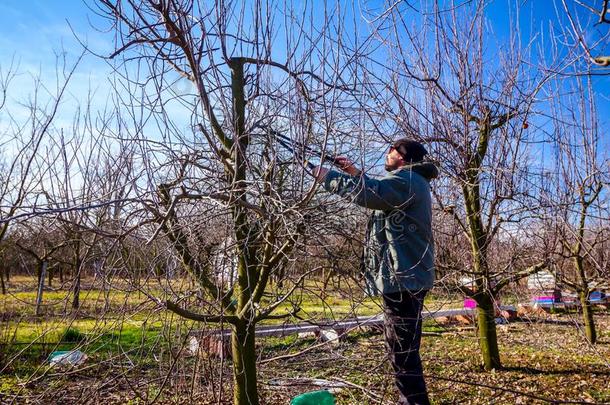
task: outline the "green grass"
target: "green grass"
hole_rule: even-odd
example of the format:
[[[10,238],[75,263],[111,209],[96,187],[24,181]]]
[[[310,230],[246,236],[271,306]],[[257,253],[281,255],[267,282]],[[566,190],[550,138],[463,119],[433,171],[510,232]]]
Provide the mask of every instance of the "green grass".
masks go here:
[[[64,342],[75,343],[79,343],[85,340],[86,336],[77,329],[73,327],[68,327],[64,332],[61,338],[61,341]]]
[[[143,399],[156,396],[175,359],[177,365],[171,372],[177,373],[161,393],[161,403],[170,398],[184,398],[174,383],[191,378],[196,360],[191,357],[175,358],[176,351],[191,329],[201,329],[204,325],[182,319],[170,312],[153,310],[144,294],[119,291],[112,296],[110,308],[105,312],[95,313],[101,290],[92,290],[83,295],[83,307],[88,310],[76,313],[49,310],[43,317],[22,316],[20,310],[36,295],[28,290],[3,297],[0,306],[8,314],[7,307],[17,311],[11,321],[0,324],[0,341],[5,344],[0,351],[0,364],[10,363],[0,375],[0,396],[19,393],[34,396],[57,390],[79,390],[98,382],[101,375],[126,372],[124,379],[150,381],[141,385]],[[608,357],[608,315],[599,312],[600,319],[605,320],[599,330],[602,343],[595,348],[587,348],[573,325],[523,323],[511,324],[507,332],[499,332],[502,360],[507,369],[493,373],[482,372],[480,365],[477,338],[474,330],[439,325],[433,320],[424,320],[423,331],[441,334],[424,336],[422,351],[428,375],[511,388],[524,392],[535,390],[550,398],[583,400],[590,397],[600,402],[610,401],[610,392],[603,385],[609,375],[603,359]],[[262,338],[257,340],[261,359],[306,352],[294,358],[266,364],[260,368],[262,383],[273,378],[303,377],[326,378],[339,377],[385,395],[388,404],[394,399],[382,337],[378,332],[351,332],[345,340],[336,345],[324,345],[309,349],[320,342],[312,338],[300,339],[296,336]],[[317,291],[310,290],[296,295],[279,307],[277,313],[288,313],[295,304],[301,307],[300,317],[316,320],[378,314],[381,310],[378,299],[368,298],[350,299],[332,290],[322,300]],[[494,394],[498,403],[511,403],[513,396],[471,384],[431,378],[429,384],[434,400],[440,403],[485,403]],[[35,384],[22,385],[31,376],[39,378],[48,370],[48,356],[52,351],[79,349],[89,356],[84,371],[65,377],[50,373]],[[208,356],[205,360],[205,376],[196,381],[196,386],[212,383],[213,389],[220,389],[209,376],[222,367],[226,376],[224,389],[230,390],[230,364]],[[461,307],[461,298],[430,294],[426,301],[427,309]],[[365,404],[369,401],[357,390],[347,390],[338,395],[340,404]],[[263,395],[274,395],[282,398],[274,403],[287,403],[289,399],[307,388],[300,387],[273,394],[262,390]],[[147,403],[130,395],[129,387],[121,386],[125,391],[119,403]],[[45,294],[45,302],[60,299],[65,292],[58,291]],[[573,376],[583,385],[577,389],[565,382]],[[561,314],[562,319],[580,319],[573,314]],[[115,361],[128,366],[119,366],[115,372],[110,365]],[[262,306],[267,305],[273,300],[268,296]],[[268,319],[267,323],[285,321]],[[215,323],[205,327],[216,328]]]
[[[106,358],[122,352],[141,354],[141,361],[150,361],[150,350],[176,343],[191,329],[214,328],[214,324],[206,326],[195,322],[182,319],[167,311],[151,312],[148,296],[138,291],[132,292],[113,290],[108,293],[99,289],[83,290],[81,294],[81,309],[75,313],[70,310],[71,291],[45,291],[43,316],[34,317],[34,304],[36,297],[34,278],[14,277],[11,281],[12,290],[9,294],[0,296],[0,310],[10,319],[0,327],[0,339],[2,358],[11,362],[9,370],[21,379],[46,367],[49,354],[53,351],[78,349],[97,359]],[[323,296],[312,281],[307,286],[277,308],[273,315],[289,314],[298,305],[300,318],[314,321],[376,315],[381,312],[379,299],[367,297],[346,298],[340,291],[327,290]],[[296,336],[266,341],[271,350],[298,350],[312,343],[308,340],[298,340]],[[446,307],[457,304],[450,299],[429,294],[426,300],[426,307]],[[432,321],[425,321],[424,331],[441,333],[442,329]],[[160,285],[150,284],[147,290],[162,297]],[[284,322],[284,320],[265,320],[260,324],[271,324]],[[268,295],[262,303],[263,308],[274,300]],[[181,286],[188,284],[183,280],[177,280],[176,285]],[[129,283],[119,281],[117,285],[127,288]],[[83,285],[91,285],[91,280],[83,280]],[[298,318],[292,322],[301,322]]]
[[[80,297],[80,311],[85,314],[94,314],[124,312],[124,310],[137,307],[150,300],[146,295],[138,292],[111,291],[108,295],[102,290],[82,290]],[[0,295],[0,311],[11,314],[15,317],[34,317],[37,292],[33,291],[21,291],[19,292],[11,292],[5,295]],[[46,316],[62,316],[72,311],[72,293],[68,291],[44,291],[42,303],[42,314]]]

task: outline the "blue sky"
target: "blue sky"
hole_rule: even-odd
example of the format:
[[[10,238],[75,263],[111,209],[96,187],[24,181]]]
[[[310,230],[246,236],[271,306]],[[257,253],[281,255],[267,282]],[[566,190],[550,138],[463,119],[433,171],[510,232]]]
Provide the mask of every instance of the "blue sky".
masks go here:
[[[13,60],[13,70],[18,73],[11,83],[8,95],[7,107],[16,119],[27,114],[27,109],[18,107],[18,103],[28,103],[34,90],[34,77],[39,76],[51,92],[55,88],[57,67],[63,65],[63,57],[69,67],[77,60],[83,49],[75,35],[95,49],[108,52],[112,48],[111,37],[102,35],[93,31],[86,17],[92,14],[80,0],[52,1],[31,0],[26,1],[2,0],[0,5],[0,66],[5,73]],[[96,92],[95,107],[102,108],[106,101],[108,93],[107,79],[110,69],[105,62],[92,55],[85,55],[77,69],[68,87],[68,91],[56,122],[56,126],[69,126],[77,104],[86,98],[89,91]]]
[[[79,55],[82,49],[75,35],[97,52],[108,54],[113,50],[113,34],[94,31],[92,24],[100,27],[106,25],[80,0],[1,0],[0,6],[0,65],[5,71],[13,57],[18,64],[17,70],[20,74],[15,79],[9,93],[9,103],[22,101],[26,99],[33,89],[32,75],[39,74],[46,82],[54,83],[56,67],[56,55],[64,51],[69,64]],[[88,53],[83,59],[69,88],[72,101],[66,99],[66,103],[81,101],[90,89],[96,92],[94,107],[105,105],[109,89],[107,80],[110,69],[104,61]],[[551,1],[518,0],[521,7],[519,16],[524,42],[535,32],[542,36],[548,36],[549,25],[556,22],[556,11]],[[509,34],[508,16],[515,16],[514,0],[494,0],[487,8],[490,24],[500,40]],[[599,77],[595,79],[599,94],[598,108],[601,116],[608,115],[608,94],[610,94],[610,77]],[[70,118],[68,112],[63,112],[66,123]],[[64,106],[64,111],[70,111],[69,107]],[[588,14],[581,14],[585,19]]]
[[[492,0],[486,10],[489,19],[495,33],[500,39],[507,38],[509,34],[509,18],[518,18],[522,39],[523,46],[532,38],[536,38],[542,50],[550,57],[552,44],[551,35],[561,34],[564,29],[570,31],[570,23],[560,0],[518,0],[519,8],[518,13],[515,0]],[[566,0],[575,19],[581,23],[582,27],[586,29],[583,34],[588,44],[592,44],[610,31],[610,25],[596,25],[599,17],[571,0]],[[610,91],[610,68],[603,69],[597,68],[597,70],[606,72],[607,76],[594,76],[593,80],[600,96],[598,108],[602,111],[608,111],[608,106]],[[571,44],[572,39],[559,41],[559,46]],[[610,53],[610,47],[605,46],[606,54]],[[584,3],[596,3],[600,6],[601,2],[590,2]]]
[[[54,70],[55,58],[55,53],[60,53],[64,49],[67,53],[69,59],[73,59],[80,54],[82,48],[71,30],[70,25],[81,39],[95,49],[108,51],[112,48],[111,37],[93,31],[87,18],[95,18],[80,0],[52,1],[31,0],[26,1],[4,0],[0,3],[0,50],[1,62],[3,66],[14,56],[21,66],[20,71],[35,71],[39,69],[44,72],[48,69]],[[82,68],[78,72],[90,72],[95,74],[96,69],[103,68],[104,63],[90,55],[84,59]]]

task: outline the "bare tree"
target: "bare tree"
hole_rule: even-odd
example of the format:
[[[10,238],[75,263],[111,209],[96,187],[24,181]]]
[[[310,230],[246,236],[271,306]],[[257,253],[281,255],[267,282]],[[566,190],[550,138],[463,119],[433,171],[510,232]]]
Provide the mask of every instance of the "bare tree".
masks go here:
[[[556,102],[551,106],[554,118],[554,143],[556,148],[555,167],[555,188],[547,197],[552,211],[547,218],[552,221],[553,239],[556,243],[555,250],[556,264],[555,271],[558,281],[578,294],[583,316],[586,338],[592,343],[597,342],[597,334],[589,296],[593,286],[607,280],[607,269],[605,269],[603,256],[596,254],[600,246],[606,245],[608,236],[604,229],[607,225],[608,211],[608,175],[609,161],[603,149],[599,131],[599,121],[595,101],[595,96],[590,78],[580,78],[561,98],[564,102]]]
[[[48,180],[41,187],[47,201],[48,211],[56,216],[63,238],[70,247],[66,250],[70,257],[68,262],[73,271],[72,300],[72,309],[77,310],[80,304],[81,279],[86,267],[96,254],[100,253],[100,244],[103,238],[120,238],[121,226],[115,223],[123,215],[122,210],[129,195],[132,176],[133,163],[130,152],[125,145],[103,130],[109,119],[103,115],[94,118],[91,109],[92,100],[87,100],[75,111],[71,128],[62,131],[48,143],[46,154],[54,162],[48,169]],[[91,207],[100,203],[98,208]],[[97,126],[103,128],[99,132]]]
[[[38,218],[27,222],[22,222],[19,226],[18,235],[15,242],[18,247],[32,258],[36,264],[37,293],[35,313],[36,316],[41,315],[41,307],[43,295],[45,278],[48,269],[53,256],[56,252],[67,244],[67,241],[59,237],[59,233],[55,221],[43,218]]]
[[[441,167],[442,177],[435,184],[434,190],[439,208],[455,224],[445,229],[455,249],[451,255],[440,246],[441,272],[458,271],[451,284],[477,302],[478,331],[483,363],[487,371],[501,367],[496,331],[494,309],[499,291],[510,283],[538,271],[545,266],[544,258],[508,259],[503,263],[492,253],[507,237],[519,235],[519,224],[530,215],[535,205],[528,190],[534,169],[529,142],[535,139],[528,129],[528,121],[539,90],[548,78],[527,63],[528,46],[519,44],[518,27],[512,26],[513,35],[505,42],[495,43],[486,26],[485,3],[436,2],[429,7],[416,10],[405,5],[396,4],[375,21],[379,35],[388,46],[392,100],[379,104],[385,108],[384,114],[397,130],[427,143]],[[457,283],[463,276],[471,280],[466,285]],[[462,253],[465,242],[470,247],[468,255]],[[441,282],[450,282],[451,278],[443,277]],[[486,47],[493,47],[494,52],[487,51]]]
[[[610,57],[608,54],[609,50],[607,46],[610,35],[608,28],[610,25],[610,3],[606,0],[591,1],[571,0],[561,0],[563,14],[558,15],[561,19],[564,15],[567,22],[562,30],[563,36],[572,40],[573,46],[570,50],[580,57],[583,53],[588,64],[594,67],[606,67],[610,66]],[[582,64],[577,60],[570,61],[580,70]]]
[[[34,89],[28,102],[15,108],[26,109],[25,119],[21,119],[12,106],[7,105],[7,93],[17,68],[12,62],[6,71],[0,70],[0,110],[4,117],[4,125],[2,129],[2,143],[0,147],[5,159],[0,164],[0,258],[2,254],[2,243],[10,228],[11,221],[18,215],[35,210],[38,201],[34,192],[38,192],[44,175],[44,168],[51,162],[45,162],[39,153],[48,135],[53,130],[53,124],[71,78],[82,57],[82,54],[73,65],[68,65],[64,59],[57,67],[58,80],[54,89],[49,85],[44,86],[39,77],[33,77]],[[4,273],[0,271],[0,283],[5,294]]]
[[[130,119],[119,136],[129,138],[140,148],[146,173],[137,185],[147,213],[142,222],[152,221],[147,240],[166,238],[184,267],[204,294],[195,296],[172,291],[163,305],[184,318],[204,322],[219,322],[231,325],[235,404],[258,404],[255,341],[255,327],[258,322],[274,317],[273,313],[301,283],[306,274],[302,274],[267,296],[269,281],[283,269],[309,223],[307,214],[317,187],[304,175],[301,159],[283,151],[277,140],[280,135],[297,150],[308,144],[334,147],[335,134],[349,133],[354,115],[345,116],[341,103],[349,104],[348,87],[341,79],[341,73],[351,69],[341,52],[342,18],[339,6],[317,13],[313,5],[256,1],[249,3],[227,1],[207,2],[142,1],[96,1],[102,15],[108,19],[116,36],[116,50],[110,59],[123,59],[121,84],[132,94],[122,105]],[[234,259],[235,268],[219,278],[212,256],[219,245]],[[230,230],[224,242],[204,237],[203,229],[216,226]],[[175,118],[184,113],[187,119]]]

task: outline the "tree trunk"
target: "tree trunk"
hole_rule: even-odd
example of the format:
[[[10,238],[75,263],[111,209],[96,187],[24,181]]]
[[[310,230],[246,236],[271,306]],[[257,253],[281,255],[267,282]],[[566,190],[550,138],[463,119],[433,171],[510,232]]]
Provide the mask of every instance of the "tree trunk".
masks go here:
[[[232,335],[232,349],[234,384],[234,405],[259,405],[257,387],[256,358],[255,343],[255,324],[244,321],[233,326]]]
[[[581,305],[585,331],[587,339],[590,343],[595,344],[597,339],[593,314],[593,309],[589,301],[589,293],[590,293],[587,276],[585,272],[584,263],[584,258],[580,253],[581,249],[584,232],[584,225],[585,217],[584,212],[582,213],[579,231],[579,236],[580,238],[574,249],[575,254],[574,263],[580,284],[579,298]]]
[[[597,340],[596,328],[595,326],[593,314],[593,309],[588,299],[588,291],[584,291],[579,293],[580,303],[581,303],[585,332],[587,339],[591,344],[595,344]]]
[[[40,312],[43,295],[44,284],[45,278],[45,274],[47,267],[47,261],[43,261],[39,263],[38,282],[38,286],[35,311],[35,316],[39,316]]]
[[[466,181],[462,188],[462,194],[464,199],[466,211],[466,219],[468,226],[468,235],[471,246],[474,273],[476,277],[476,292],[473,298],[477,301],[477,324],[481,353],[485,370],[499,369],[501,366],[495,320],[494,298],[490,289],[489,266],[487,261],[488,251],[489,235],[482,218],[482,201],[480,188],[481,184],[482,163],[488,147],[490,136],[490,125],[487,118],[484,123],[480,124],[479,135],[476,151],[470,158],[466,173]]]
[[[282,266],[276,270],[276,284],[277,288],[282,289],[283,287],[285,276],[285,270],[284,266]]]
[[[6,289],[5,280],[4,276],[5,272],[4,268],[0,268],[0,282],[1,292],[4,296],[6,293]]]
[[[234,405],[258,405],[255,340],[255,325],[252,321],[252,311],[243,311],[249,303],[256,286],[253,284],[257,278],[255,272],[255,249],[251,250],[249,241],[254,239],[251,228],[248,223],[248,215],[244,207],[237,204],[231,206],[238,256],[236,292],[237,300],[237,313],[243,312],[243,317],[233,324],[232,337],[233,371],[234,377]],[[233,58],[230,63],[232,96],[234,137],[237,144],[232,151],[234,163],[234,172],[232,176],[232,182],[235,186],[232,192],[232,198],[246,202],[245,191],[246,170],[247,170],[246,152],[249,142],[249,137],[245,130],[245,86],[243,61]]]
[[[79,309],[80,305],[80,300],[81,278],[81,271],[82,263],[80,259],[81,258],[77,258],[75,262],[75,267],[76,271],[74,284],[73,291],[73,295],[72,308],[75,310]]]
[[[485,370],[500,369],[501,365],[497,336],[495,320],[495,309],[493,303],[493,298],[489,293],[483,292],[477,298],[477,321],[479,340],[483,363]]]
[[[0,284],[1,292],[4,296],[6,293],[6,284],[7,282],[8,284],[8,266],[2,265],[0,265]],[[6,257],[5,258],[3,254],[0,256],[0,260],[5,261]],[[5,276],[6,277],[6,281],[5,283]]]

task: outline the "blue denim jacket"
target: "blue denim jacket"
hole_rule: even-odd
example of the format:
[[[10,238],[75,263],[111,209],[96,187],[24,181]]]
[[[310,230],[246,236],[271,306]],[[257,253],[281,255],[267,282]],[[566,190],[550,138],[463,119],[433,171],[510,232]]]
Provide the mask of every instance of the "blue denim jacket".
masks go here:
[[[434,244],[431,225],[432,219],[430,180],[438,176],[438,170],[433,163],[423,162],[401,167],[380,179],[374,179],[364,175],[356,177],[333,171],[327,174],[324,184],[326,190],[350,199],[356,204],[374,210],[367,225],[363,267],[369,293],[376,295],[408,290],[413,291],[431,289],[434,281]]]

